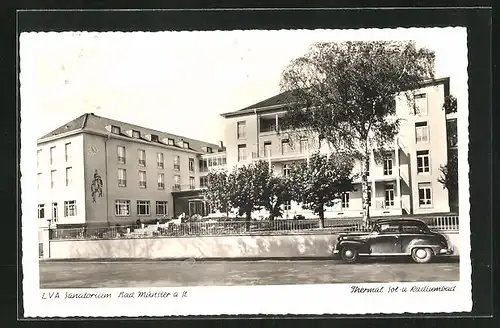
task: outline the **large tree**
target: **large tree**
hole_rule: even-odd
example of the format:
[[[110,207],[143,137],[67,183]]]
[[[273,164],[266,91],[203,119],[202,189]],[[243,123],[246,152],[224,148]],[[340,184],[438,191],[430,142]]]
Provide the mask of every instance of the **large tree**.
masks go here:
[[[353,190],[352,180],[355,177],[352,175],[353,163],[352,157],[346,154],[337,154],[333,156],[322,155],[317,152],[311,155],[308,161],[302,161],[293,165],[290,174],[290,184],[292,187],[293,199],[303,204],[303,208],[313,210],[319,217],[320,228],[324,228],[324,215],[325,207],[333,205],[334,201],[342,196],[345,192]]]
[[[268,171],[269,169],[266,162],[260,161],[258,162],[244,165],[234,168],[229,177],[229,186],[230,198],[232,207],[237,208],[240,216],[244,215],[247,222],[246,225],[246,230],[249,230],[252,212],[262,209],[262,199],[265,185],[267,184]]]
[[[392,42],[377,41],[371,42],[317,43],[312,45],[308,53],[292,61],[282,74],[280,86],[286,97],[289,108],[287,114],[280,124],[280,129],[305,130],[312,131],[334,151],[349,151],[362,162],[363,221],[369,225],[369,208],[367,171],[372,150],[375,154],[383,153],[385,147],[391,147],[399,130],[400,121],[395,117],[395,96],[404,95],[410,104],[414,105],[413,91],[421,86],[422,80],[434,79],[434,52],[424,48],[417,48],[414,42]]]
[[[283,213],[282,206],[286,202],[292,200],[292,194],[290,182],[287,177],[274,175],[270,171],[269,177],[265,186],[263,189],[262,201],[262,205],[269,213],[269,219],[273,220],[277,217],[282,217]]]
[[[207,188],[202,192],[209,205],[211,209],[217,210],[222,213],[228,213],[231,208],[231,203],[229,185],[229,176],[226,170],[221,170],[217,171],[209,172],[208,176],[208,183]]]

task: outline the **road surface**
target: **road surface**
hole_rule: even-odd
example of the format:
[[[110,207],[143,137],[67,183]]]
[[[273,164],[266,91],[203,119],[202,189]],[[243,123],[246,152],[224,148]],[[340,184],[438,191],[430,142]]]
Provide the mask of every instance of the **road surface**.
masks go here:
[[[459,264],[457,259],[447,258],[431,264],[416,264],[405,259],[365,260],[361,263],[351,264],[328,260],[299,260],[225,261],[110,261],[106,262],[88,261],[79,262],[71,261],[40,261],[40,288],[82,288],[105,287],[168,287],[172,286],[237,285],[339,283],[436,281],[448,281],[459,280]]]

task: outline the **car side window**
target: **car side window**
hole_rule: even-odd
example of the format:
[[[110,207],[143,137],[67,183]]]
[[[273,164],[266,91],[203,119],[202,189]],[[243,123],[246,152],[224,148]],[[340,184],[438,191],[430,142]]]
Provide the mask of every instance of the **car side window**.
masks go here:
[[[403,225],[402,228],[402,233],[420,233],[424,232],[423,228],[417,225]]]
[[[387,224],[382,224],[381,223],[379,232],[383,234],[386,234],[399,233],[399,225]]]

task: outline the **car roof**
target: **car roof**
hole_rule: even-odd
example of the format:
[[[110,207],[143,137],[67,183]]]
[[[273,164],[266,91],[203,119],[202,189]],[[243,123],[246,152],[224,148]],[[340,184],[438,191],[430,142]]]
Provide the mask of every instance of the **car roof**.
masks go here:
[[[406,223],[410,223],[425,224],[422,220],[416,219],[384,219],[380,220],[378,220],[375,222],[379,224],[396,223],[400,223],[398,224]]]

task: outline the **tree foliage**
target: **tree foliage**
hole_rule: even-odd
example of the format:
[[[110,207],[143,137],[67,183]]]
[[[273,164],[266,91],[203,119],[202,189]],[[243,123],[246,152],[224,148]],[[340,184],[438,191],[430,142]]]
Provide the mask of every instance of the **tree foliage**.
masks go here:
[[[287,114],[280,124],[280,129],[307,130],[315,132],[321,140],[326,140],[333,151],[351,152],[353,156],[362,160],[364,170],[362,178],[363,204],[365,211],[364,220],[369,221],[366,171],[371,151],[381,149],[392,144],[399,130],[400,121],[396,118],[395,97],[404,94],[409,103],[413,102],[412,90],[418,88],[423,80],[434,78],[434,52],[424,48],[417,48],[414,42],[371,42],[315,43],[307,54],[292,61],[282,74],[280,86],[286,97],[289,108]]]
[[[286,202],[292,200],[292,193],[290,181],[287,177],[282,176],[278,176],[270,174],[269,178],[267,181],[267,185],[265,186],[261,204],[269,213],[269,219],[272,220],[277,217],[282,217],[283,215],[282,205]]]
[[[220,212],[225,213],[229,211],[231,207],[231,203],[229,185],[229,176],[226,170],[217,171],[209,172],[208,177],[208,184],[207,188],[203,192],[205,198],[208,202],[211,208]]]
[[[456,152],[452,152],[449,154],[448,163],[445,165],[441,165],[440,168],[441,175],[437,180],[442,184],[444,189],[445,188],[451,191],[458,191],[458,158]]]
[[[443,105],[443,111],[444,109],[446,114],[456,112],[457,110],[457,98],[450,94],[445,99],[445,101]]]
[[[302,203],[304,208],[312,210],[314,213],[319,215],[320,221],[320,227],[324,227],[324,213],[325,207],[333,205],[334,200],[340,198],[342,194],[353,189],[352,181],[354,177],[352,174],[353,164],[353,158],[345,154],[338,154],[335,156],[328,156],[317,153],[312,154],[307,162],[303,161],[293,165],[290,174],[290,185],[292,188],[292,198],[297,201]]]

